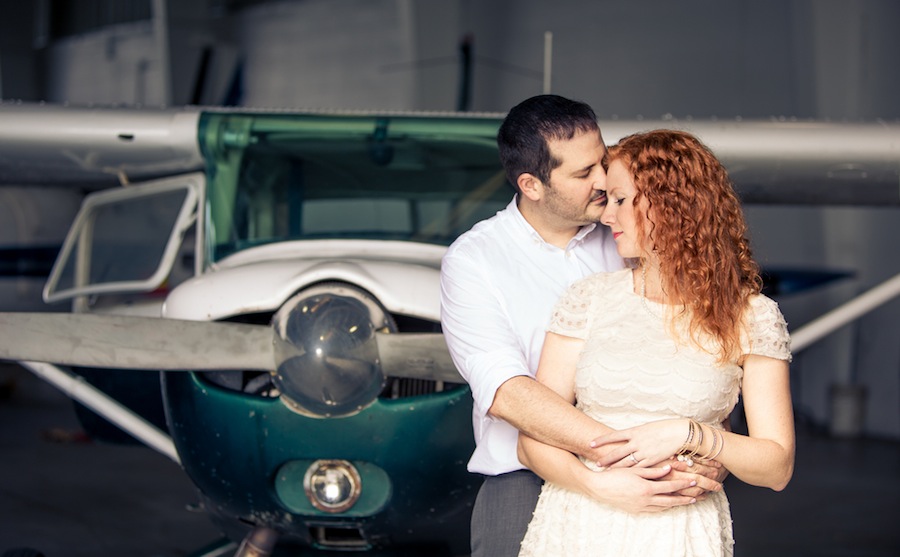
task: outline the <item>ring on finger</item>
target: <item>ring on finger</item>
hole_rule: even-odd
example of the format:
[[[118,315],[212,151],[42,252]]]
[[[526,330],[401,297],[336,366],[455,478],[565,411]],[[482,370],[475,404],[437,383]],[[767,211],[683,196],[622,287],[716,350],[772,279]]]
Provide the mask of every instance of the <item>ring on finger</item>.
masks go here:
[[[634,463],[634,464],[638,464],[638,461],[635,456],[634,453],[631,453],[629,456]]]

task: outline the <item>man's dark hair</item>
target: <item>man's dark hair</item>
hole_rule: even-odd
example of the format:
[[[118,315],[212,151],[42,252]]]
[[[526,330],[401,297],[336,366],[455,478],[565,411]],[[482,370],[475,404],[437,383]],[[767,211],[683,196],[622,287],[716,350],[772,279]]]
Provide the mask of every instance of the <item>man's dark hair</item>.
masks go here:
[[[597,118],[592,108],[585,103],[556,95],[538,95],[525,100],[511,109],[500,126],[497,138],[500,159],[510,183],[518,190],[517,180],[522,173],[530,173],[546,184],[549,180],[550,172],[562,162],[551,158],[548,141],[571,139],[578,132],[599,130]]]

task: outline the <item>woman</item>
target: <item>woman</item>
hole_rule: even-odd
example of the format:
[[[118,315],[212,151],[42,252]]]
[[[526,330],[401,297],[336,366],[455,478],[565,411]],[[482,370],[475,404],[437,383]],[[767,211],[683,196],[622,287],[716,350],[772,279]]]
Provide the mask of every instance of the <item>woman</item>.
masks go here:
[[[789,340],[786,324],[775,302],[760,294],[761,279],[751,255],[740,204],[721,162],[691,134],[660,130],[629,136],[610,149],[606,157],[608,203],[600,221],[611,228],[619,254],[632,263],[628,270],[593,275],[573,285],[556,306],[542,354],[537,378],[596,419],[617,430],[594,442],[609,449],[602,462],[585,464],[598,470],[627,466],[652,467],[676,456],[688,465],[715,460],[744,482],[781,491],[793,475],[794,435],[789,383]],[[632,513],[565,489],[565,467],[545,468],[549,459],[577,458],[521,436],[520,456],[547,479],[519,556],[578,555],[732,555],[733,549],[730,510],[724,492],[712,492],[692,504],[653,513]],[[742,392],[749,435],[741,435],[722,428]]]

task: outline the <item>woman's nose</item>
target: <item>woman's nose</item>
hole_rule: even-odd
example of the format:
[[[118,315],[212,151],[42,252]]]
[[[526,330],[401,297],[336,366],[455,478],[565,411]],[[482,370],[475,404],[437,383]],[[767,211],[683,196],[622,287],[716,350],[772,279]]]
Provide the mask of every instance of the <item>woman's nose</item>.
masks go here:
[[[615,219],[615,210],[613,207],[613,203],[607,198],[607,204],[601,214],[600,222],[607,226],[611,226]]]

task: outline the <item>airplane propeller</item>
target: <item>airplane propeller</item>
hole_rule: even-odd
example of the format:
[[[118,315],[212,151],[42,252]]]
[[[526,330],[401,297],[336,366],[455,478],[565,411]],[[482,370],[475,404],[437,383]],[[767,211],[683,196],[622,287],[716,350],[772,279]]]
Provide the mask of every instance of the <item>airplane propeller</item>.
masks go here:
[[[284,306],[273,319],[273,326],[132,316],[64,313],[0,313],[0,359],[49,362],[64,365],[130,370],[179,371],[265,371],[271,373],[285,403],[301,413],[319,416],[351,415],[372,403],[384,386],[385,376],[463,383],[451,359],[440,333],[402,334],[382,331],[346,307],[355,300],[329,293],[320,293],[315,296],[300,297]]]
[[[239,370],[272,371],[274,364],[272,347],[273,333],[270,327],[234,323],[193,321],[131,316],[64,313],[0,313],[0,359],[50,362],[63,365],[134,370],[172,371]]]

